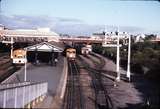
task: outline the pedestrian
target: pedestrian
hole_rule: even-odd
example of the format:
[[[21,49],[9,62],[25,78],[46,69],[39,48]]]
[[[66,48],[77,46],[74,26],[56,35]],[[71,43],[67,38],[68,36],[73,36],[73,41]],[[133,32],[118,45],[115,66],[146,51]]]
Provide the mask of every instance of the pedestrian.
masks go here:
[[[59,59],[55,58],[55,67],[57,64],[58,60]]]

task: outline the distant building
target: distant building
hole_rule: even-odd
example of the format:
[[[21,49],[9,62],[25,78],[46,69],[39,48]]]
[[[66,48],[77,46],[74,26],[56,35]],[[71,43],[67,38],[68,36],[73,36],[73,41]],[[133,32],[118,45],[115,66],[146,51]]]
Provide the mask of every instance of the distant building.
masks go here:
[[[160,35],[156,35],[156,37],[151,39],[150,41],[155,42],[156,42],[160,43]]]
[[[138,34],[140,35],[135,36],[135,43],[140,42],[144,42],[145,36],[144,34]]]
[[[101,33],[93,33],[91,37],[91,38],[96,39],[103,39],[105,37],[105,33],[103,32]]]
[[[67,34],[59,34],[61,38],[62,37],[70,38],[71,36]]]
[[[1,24],[0,25],[0,30],[4,30],[5,26]]]
[[[45,28],[29,29],[17,29],[11,30],[7,29],[6,30],[4,26],[0,26],[0,33],[1,37],[2,35],[6,37],[11,37],[11,36],[15,38],[19,38],[17,37],[24,38],[47,38],[48,43],[49,42],[52,41],[59,42],[59,38],[60,36],[56,33],[52,31],[50,31],[50,28]]]
[[[160,39],[160,35],[157,35],[156,38],[159,39]]]

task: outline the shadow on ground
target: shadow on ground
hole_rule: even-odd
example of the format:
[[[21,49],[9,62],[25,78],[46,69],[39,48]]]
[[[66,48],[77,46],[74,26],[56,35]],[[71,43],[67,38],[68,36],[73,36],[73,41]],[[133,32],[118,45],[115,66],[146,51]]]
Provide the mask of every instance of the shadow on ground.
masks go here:
[[[125,109],[160,109],[160,88],[158,84],[153,83],[148,80],[142,75],[136,75],[132,76],[131,82],[132,82],[137,90],[141,93],[142,93],[143,103],[141,104],[126,104],[129,106],[126,108],[122,108]],[[121,107],[120,109],[122,109]]]

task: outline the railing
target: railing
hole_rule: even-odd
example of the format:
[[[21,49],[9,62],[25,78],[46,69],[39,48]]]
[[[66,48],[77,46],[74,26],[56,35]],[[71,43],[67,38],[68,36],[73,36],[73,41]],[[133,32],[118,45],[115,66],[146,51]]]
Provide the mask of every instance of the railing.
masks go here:
[[[24,107],[28,104],[29,104],[38,98],[46,94],[48,89],[48,83],[44,82],[34,83],[36,82],[23,82],[23,83],[7,84],[0,84],[0,108],[20,108]]]

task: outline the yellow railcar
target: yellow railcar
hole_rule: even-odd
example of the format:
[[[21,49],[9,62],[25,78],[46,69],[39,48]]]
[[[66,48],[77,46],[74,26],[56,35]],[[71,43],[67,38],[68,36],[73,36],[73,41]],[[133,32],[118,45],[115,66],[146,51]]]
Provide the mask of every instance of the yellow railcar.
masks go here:
[[[16,49],[18,50],[14,50],[13,53],[13,64],[25,64],[26,60],[27,62],[26,55],[26,51],[22,49]]]
[[[68,48],[66,51],[66,57],[70,60],[75,60],[76,56],[76,49],[72,48]]]
[[[81,50],[81,54],[84,55],[88,55],[89,53],[89,49],[86,47],[82,47]]]

